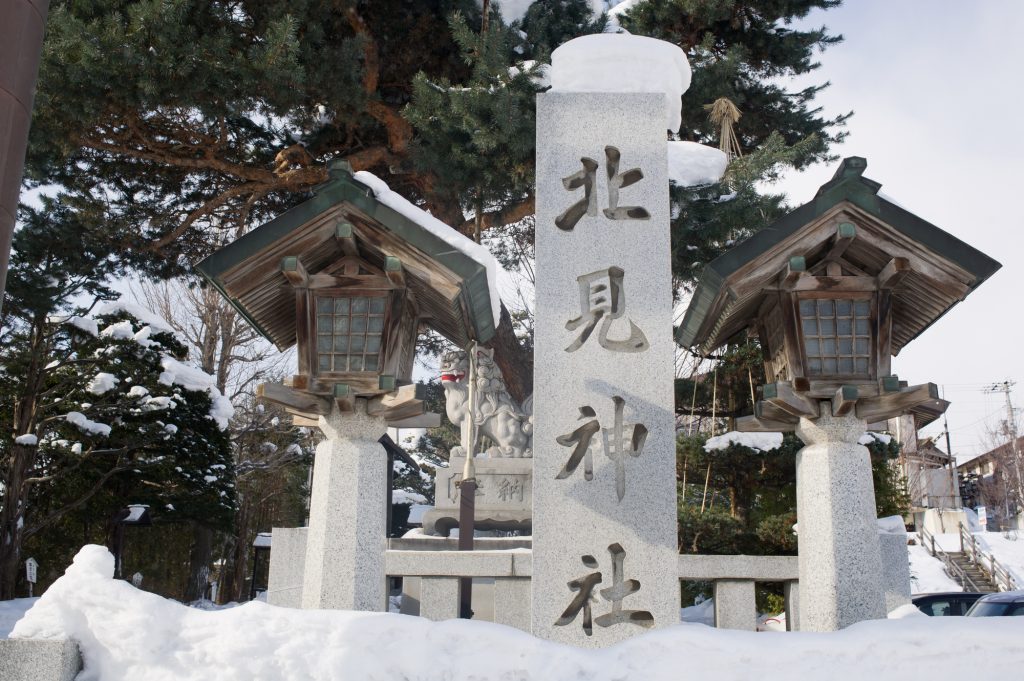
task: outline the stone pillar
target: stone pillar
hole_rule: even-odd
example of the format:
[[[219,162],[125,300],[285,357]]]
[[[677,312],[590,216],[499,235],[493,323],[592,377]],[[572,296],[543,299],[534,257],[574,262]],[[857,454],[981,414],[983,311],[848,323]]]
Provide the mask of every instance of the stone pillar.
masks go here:
[[[796,433],[806,445],[797,455],[797,498],[799,566],[799,627],[801,631],[834,631],[864,620],[885,618],[886,613],[872,474],[868,450],[857,442],[866,431],[866,422],[853,416],[832,417],[830,402],[821,402],[821,416],[815,420],[801,419]]]
[[[495,579],[494,588],[494,622],[517,628],[523,631],[530,632],[530,619],[531,591],[529,578],[504,578],[500,577]]]
[[[905,533],[879,533],[879,538],[886,612],[890,612],[901,606],[912,603],[911,584],[911,577],[909,565],[909,554],[907,546],[907,537]]]
[[[309,609],[342,609],[376,611],[386,611],[387,598],[385,569],[387,492],[386,455],[377,440],[387,431],[384,419],[365,415],[365,400],[357,399],[354,412],[341,413],[335,404],[330,415],[320,417],[319,425],[327,437],[317,448],[314,466],[307,540],[302,607]]]
[[[785,613],[786,619],[786,631],[799,631],[799,611],[800,593],[798,581],[787,581],[784,585]]]
[[[456,577],[423,576],[420,581],[419,615],[435,622],[459,618],[459,606],[460,580]]]
[[[285,607],[300,608],[302,604],[308,528],[273,528],[266,602],[270,605]]]
[[[676,625],[679,615],[677,556],[672,314],[665,96],[659,93],[548,92],[537,97],[536,329],[534,416],[532,631],[537,637],[585,647],[606,646],[657,627]]]
[[[751,580],[732,580],[723,579],[714,581],[714,615],[716,628],[733,629],[755,631],[757,623],[756,596],[755,582]]]

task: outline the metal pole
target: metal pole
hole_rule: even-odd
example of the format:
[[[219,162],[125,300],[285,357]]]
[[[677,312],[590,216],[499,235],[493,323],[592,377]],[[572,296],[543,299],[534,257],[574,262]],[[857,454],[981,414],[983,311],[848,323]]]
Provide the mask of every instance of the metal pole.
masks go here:
[[[472,551],[474,547],[475,521],[475,499],[477,487],[474,462],[476,446],[476,426],[475,419],[477,395],[476,377],[477,347],[475,341],[469,346],[468,387],[468,404],[465,451],[466,457],[462,479],[459,486],[460,492],[459,534],[458,551]],[[459,598],[459,618],[472,619],[472,578],[464,577],[460,579]]]
[[[0,5],[0,46],[0,52],[7,68],[0,69],[0,159],[0,306],[5,286],[11,244],[27,146],[29,128],[49,0],[4,0]]]

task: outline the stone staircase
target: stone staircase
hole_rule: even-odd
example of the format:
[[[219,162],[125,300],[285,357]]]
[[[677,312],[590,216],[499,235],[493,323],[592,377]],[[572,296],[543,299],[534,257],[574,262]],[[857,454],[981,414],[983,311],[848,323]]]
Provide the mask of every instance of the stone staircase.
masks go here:
[[[946,553],[951,562],[957,566],[959,574],[951,574],[951,577],[963,585],[965,591],[973,591],[983,593],[993,593],[998,591],[997,587],[991,580],[987,573],[971,560],[970,556],[962,552],[951,552]],[[961,575],[967,576],[965,580]]]

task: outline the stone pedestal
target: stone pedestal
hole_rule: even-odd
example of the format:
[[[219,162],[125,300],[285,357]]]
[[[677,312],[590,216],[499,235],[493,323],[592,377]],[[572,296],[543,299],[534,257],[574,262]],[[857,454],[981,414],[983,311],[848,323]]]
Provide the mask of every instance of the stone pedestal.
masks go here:
[[[884,590],[885,608],[887,613],[912,602],[911,585],[911,578],[909,564],[909,553],[907,547],[907,537],[905,533],[879,533],[879,538]]]
[[[853,416],[832,417],[830,402],[821,402],[821,417],[815,420],[801,419],[796,433],[806,445],[797,455],[797,495],[800,596],[799,627],[801,631],[834,631],[864,620],[885,618],[886,614],[882,571],[871,466],[868,450],[857,442],[866,430],[866,422]]]
[[[365,415],[365,400],[356,400],[354,412],[342,413],[334,406],[330,415],[320,417],[319,425],[328,438],[317,447],[314,466],[302,596],[302,608],[385,611],[387,601],[385,566],[387,495],[386,455],[377,440],[387,431],[384,419]]]
[[[536,328],[534,424],[532,631],[537,637],[585,647],[607,646],[656,627],[675,625],[680,615],[677,555],[672,315],[665,98],[661,93],[547,93],[537,96]]]
[[[295,608],[302,608],[302,594],[303,590],[308,528],[273,528],[266,601],[270,605]]]
[[[475,504],[475,530],[517,530],[530,534],[533,496],[532,474],[533,458],[485,458],[479,457],[474,460],[477,485]],[[465,457],[452,457],[447,468],[437,468],[435,480],[435,507],[424,515],[423,529],[426,534],[446,536],[458,525],[460,498],[460,490],[457,484],[461,479],[465,464]]]

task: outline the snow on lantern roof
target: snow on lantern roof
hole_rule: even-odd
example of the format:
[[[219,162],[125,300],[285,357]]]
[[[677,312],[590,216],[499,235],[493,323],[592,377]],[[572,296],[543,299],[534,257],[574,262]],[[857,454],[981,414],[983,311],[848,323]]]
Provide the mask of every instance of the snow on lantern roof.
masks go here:
[[[330,180],[316,189],[313,197],[253,230],[198,263],[196,269],[266,338],[282,351],[296,343],[296,298],[281,271],[282,258],[297,257],[309,275],[319,273],[346,256],[346,248],[382,271],[389,257],[400,260],[408,287],[416,297],[424,323],[462,348],[472,340],[487,342],[494,334],[501,308],[496,282],[499,266],[488,251],[390,190],[385,183],[369,173],[353,173],[347,163],[338,160],[330,165]]]
[[[623,34],[593,34],[570,40],[552,52],[551,80],[552,91],[569,92],[642,92],[665,93],[667,127],[674,132],[681,127],[681,97],[690,85],[691,71],[683,49],[671,43],[653,38]]]

